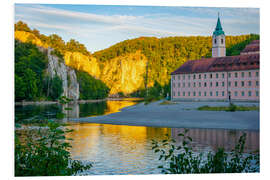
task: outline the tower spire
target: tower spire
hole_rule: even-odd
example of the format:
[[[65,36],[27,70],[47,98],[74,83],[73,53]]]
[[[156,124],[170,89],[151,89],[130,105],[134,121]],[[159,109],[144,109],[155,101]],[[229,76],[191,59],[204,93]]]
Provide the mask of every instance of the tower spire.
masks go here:
[[[219,14],[219,11],[218,13],[218,18],[216,27],[214,33],[213,31],[213,35],[219,36],[218,35],[224,34],[224,32],[221,25]]]

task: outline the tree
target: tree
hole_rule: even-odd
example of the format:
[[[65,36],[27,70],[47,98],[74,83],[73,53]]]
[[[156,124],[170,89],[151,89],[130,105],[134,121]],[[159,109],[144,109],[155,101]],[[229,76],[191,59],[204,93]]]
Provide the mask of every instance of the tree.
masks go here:
[[[28,100],[34,100],[37,96],[38,90],[37,86],[37,82],[36,73],[29,68],[27,68],[24,73],[23,78],[22,78],[25,84],[26,91],[25,92],[25,98]]]
[[[23,100],[25,97],[26,90],[26,86],[22,78],[15,74],[15,100]]]

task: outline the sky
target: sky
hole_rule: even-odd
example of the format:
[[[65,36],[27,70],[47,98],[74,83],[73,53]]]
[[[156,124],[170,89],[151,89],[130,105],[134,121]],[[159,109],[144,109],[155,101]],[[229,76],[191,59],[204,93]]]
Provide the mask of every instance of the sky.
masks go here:
[[[35,28],[39,30],[41,34],[49,35],[52,34],[57,34],[62,37],[65,42],[74,39],[85,45],[91,53],[107,48],[119,42],[143,36],[152,37],[187,36],[211,36],[216,25],[218,13],[219,11],[222,27],[226,35],[237,35],[255,33],[260,34],[260,12],[259,8],[228,8],[188,7],[172,6],[168,7],[164,6],[136,6],[102,5],[79,5],[57,4],[15,4],[15,23],[20,20],[26,22],[31,29]]]

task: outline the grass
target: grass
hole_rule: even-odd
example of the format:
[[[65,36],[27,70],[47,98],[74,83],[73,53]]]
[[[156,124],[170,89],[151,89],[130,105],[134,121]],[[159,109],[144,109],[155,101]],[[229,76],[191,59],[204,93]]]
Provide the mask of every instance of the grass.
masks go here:
[[[149,96],[145,97],[144,101],[144,105],[148,105],[149,103],[157,101],[162,99],[164,97],[159,96],[159,97],[152,96]]]
[[[165,100],[162,102],[158,104],[161,105],[171,105],[178,104],[176,102],[168,101],[169,100]]]
[[[237,106],[233,104],[229,105],[231,106],[226,106],[214,107],[206,106],[202,106],[198,108],[197,109],[197,110],[204,111],[226,111],[230,112],[239,111],[259,111],[259,107],[255,106]]]

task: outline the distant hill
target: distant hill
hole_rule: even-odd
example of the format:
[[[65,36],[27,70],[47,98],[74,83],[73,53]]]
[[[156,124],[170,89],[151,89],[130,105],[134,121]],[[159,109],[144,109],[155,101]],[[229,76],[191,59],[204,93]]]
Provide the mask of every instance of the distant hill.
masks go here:
[[[152,87],[156,85],[160,86],[163,92],[162,87],[168,86],[170,79],[170,73],[187,61],[192,60],[199,59],[203,57],[211,57],[211,50],[212,46],[211,41],[211,36],[168,37],[164,38],[148,37],[141,37],[134,39],[124,41],[116,44],[106,49],[96,52],[92,54],[86,49],[84,45],[75,40],[65,42],[57,35],[46,36],[39,33],[38,30],[31,30],[24,22],[18,22],[15,26],[15,38],[24,42],[31,42],[39,46],[52,47],[56,50],[56,54],[64,58],[66,64],[78,70],[81,70],[86,72],[98,79],[102,80],[110,89],[110,94],[129,94],[144,90],[147,83],[147,87]],[[251,35],[230,36],[226,36],[227,56],[236,55],[251,41],[255,39],[259,39],[259,35],[249,34]]]

